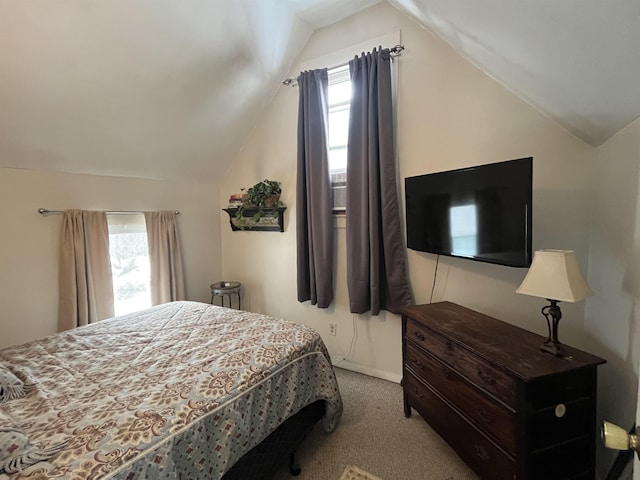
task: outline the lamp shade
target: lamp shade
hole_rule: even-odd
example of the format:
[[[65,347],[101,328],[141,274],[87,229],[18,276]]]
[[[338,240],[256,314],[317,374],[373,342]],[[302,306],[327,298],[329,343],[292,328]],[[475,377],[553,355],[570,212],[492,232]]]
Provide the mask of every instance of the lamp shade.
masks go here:
[[[519,293],[554,300],[574,303],[580,301],[593,294],[593,292],[581,274],[574,251],[545,249],[536,251],[530,268],[521,285],[515,292]]]

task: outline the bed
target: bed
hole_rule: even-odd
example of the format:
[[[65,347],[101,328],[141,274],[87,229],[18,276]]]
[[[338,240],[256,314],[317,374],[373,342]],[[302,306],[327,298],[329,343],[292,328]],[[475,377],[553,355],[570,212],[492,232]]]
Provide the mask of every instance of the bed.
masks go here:
[[[0,350],[0,364],[7,375],[15,375],[14,387],[5,379],[4,400],[0,384],[0,459],[0,479],[40,479],[99,480],[259,478],[269,475],[256,463],[260,457],[273,458],[291,454],[299,440],[321,416],[324,429],[332,432],[341,417],[342,403],[332,366],[320,335],[310,327],[258,314],[194,302],[173,302],[129,315],[118,317]],[[273,443],[287,444],[274,454]]]

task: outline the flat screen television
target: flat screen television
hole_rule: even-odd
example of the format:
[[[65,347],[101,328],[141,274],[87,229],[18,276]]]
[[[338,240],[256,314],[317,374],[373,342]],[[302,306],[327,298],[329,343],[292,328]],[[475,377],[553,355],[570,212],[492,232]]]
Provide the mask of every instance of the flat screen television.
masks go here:
[[[407,247],[414,250],[515,267],[530,267],[532,255],[532,157],[519,159],[405,178]]]

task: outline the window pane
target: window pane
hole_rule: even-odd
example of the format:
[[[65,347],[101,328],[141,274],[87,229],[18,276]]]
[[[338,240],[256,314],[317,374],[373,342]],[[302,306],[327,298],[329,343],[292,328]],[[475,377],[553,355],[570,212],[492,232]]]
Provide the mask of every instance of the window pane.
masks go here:
[[[139,216],[113,216],[108,216],[109,230],[110,254],[114,295],[114,305],[115,315],[121,315],[151,307],[150,284],[150,268],[146,230],[143,217],[137,219],[133,218]]]
[[[329,169],[332,176],[336,173],[346,172],[347,166],[347,147],[342,147],[344,148],[332,149],[329,150]]]
[[[329,143],[330,147],[337,146],[346,146],[348,142],[349,109],[342,109],[337,111],[330,111],[329,116]]]
[[[351,81],[344,81],[339,83],[334,84],[330,84],[328,90],[328,99],[329,105],[340,103],[349,102],[351,97]]]
[[[346,201],[346,180],[349,116],[351,93],[351,85],[348,65],[334,69],[329,72],[329,90],[328,94],[329,110],[329,166],[332,184],[333,208],[335,212],[345,211]]]

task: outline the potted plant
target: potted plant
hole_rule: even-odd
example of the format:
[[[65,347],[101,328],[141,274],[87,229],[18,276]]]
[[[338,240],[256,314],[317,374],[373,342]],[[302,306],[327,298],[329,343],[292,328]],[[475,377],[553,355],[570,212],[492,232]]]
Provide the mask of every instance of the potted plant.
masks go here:
[[[241,189],[244,193],[242,200],[242,204],[238,206],[236,213],[236,224],[240,229],[256,224],[265,214],[264,209],[274,209],[273,216],[275,217],[279,214],[276,209],[282,205],[280,198],[281,191],[280,182],[266,179],[258,183],[247,189]],[[256,213],[250,217],[245,217],[244,212],[248,209],[252,210],[255,209]]]

